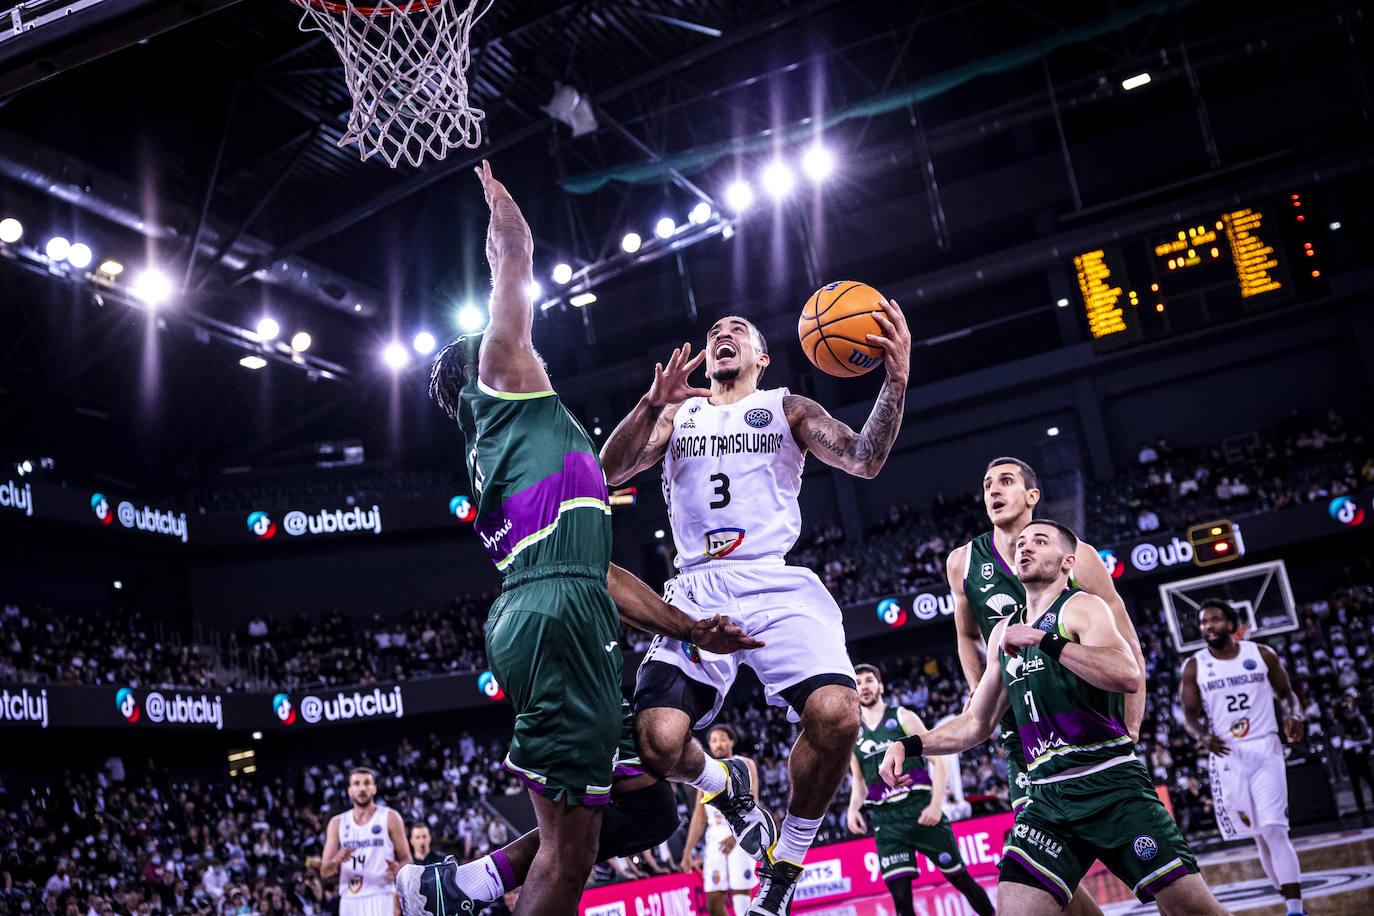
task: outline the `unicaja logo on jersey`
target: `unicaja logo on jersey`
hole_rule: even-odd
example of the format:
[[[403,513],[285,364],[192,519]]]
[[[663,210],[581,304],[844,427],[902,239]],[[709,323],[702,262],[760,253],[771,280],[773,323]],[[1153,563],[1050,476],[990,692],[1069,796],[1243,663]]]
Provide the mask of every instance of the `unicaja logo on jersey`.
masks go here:
[[[478,678],[478,686],[482,693],[488,698],[494,701],[504,699],[506,695],[500,686],[493,672],[488,670],[481,673]]]
[[[473,522],[477,515],[476,507],[467,496],[459,495],[453,497],[449,502],[449,512],[463,522]]]
[[[254,511],[247,516],[247,527],[252,534],[261,539],[269,539],[275,536],[277,529],[271,518],[263,511]]]
[[[767,427],[772,422],[773,416],[770,410],[763,408],[751,409],[746,413],[744,418],[747,425],[753,428],[760,429]]]
[[[289,696],[284,693],[278,693],[273,697],[272,704],[274,712],[281,723],[285,725],[290,725],[294,723],[296,719],[296,711],[290,700]]]
[[[1336,521],[1346,527],[1355,527],[1361,525],[1365,518],[1365,513],[1363,508],[1353,500],[1345,496],[1341,496],[1330,501],[1328,509],[1330,516]]]
[[[901,607],[895,599],[885,599],[878,604],[876,611],[878,618],[886,625],[893,628],[901,627],[907,621],[907,614],[905,609]]]
[[[122,688],[117,691],[116,698],[116,706],[121,716],[129,723],[134,723],[139,720],[141,713],[141,708],[131,688]]]
[[[103,494],[97,492],[92,495],[90,499],[90,505],[93,512],[97,518],[102,524],[107,525],[111,524],[114,520],[114,515],[111,509],[109,502]]]

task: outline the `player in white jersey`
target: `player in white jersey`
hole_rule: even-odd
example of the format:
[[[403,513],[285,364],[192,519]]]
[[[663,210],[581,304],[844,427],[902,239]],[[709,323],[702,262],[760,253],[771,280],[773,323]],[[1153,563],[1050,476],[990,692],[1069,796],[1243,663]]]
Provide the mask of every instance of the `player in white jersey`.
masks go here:
[[[758,380],[769,361],[766,342],[756,327],[741,317],[722,317],[708,332],[705,351],[693,358],[687,344],[656,369],[653,385],[604,445],[600,456],[609,482],[616,486],[662,460],[664,487],[680,572],[666,587],[671,602],[696,617],[722,611],[764,646],[729,656],[714,655],[679,640],[657,640],[640,667],[635,704],[641,756],[651,772],[695,785],[709,803],[744,775],[725,762],[708,760],[690,733],[713,720],[743,661],[755,670],[771,703],[788,706],[802,728],[789,760],[792,795],[776,844],[759,827],[741,832],[725,807],[740,846],[761,862],[761,885],[748,913],[777,915],[786,908],[823,815],[846,769],[859,721],[853,666],[847,654],[840,609],[813,572],[783,562],[801,528],[797,498],[805,453],[856,476],[871,478],[882,468],[899,430],[909,369],[910,336],[900,310],[893,301],[874,314],[884,336],[868,335],[868,343],[883,347],[887,375],[868,420],[859,433],[829,415],[817,402],[781,389],[759,390]],[[693,388],[688,376],[704,361],[711,389]]]
[[[691,871],[695,866],[695,847],[699,841],[705,842],[700,863],[709,912],[714,916],[743,916],[748,906],[751,892],[758,883],[755,860],[739,847],[723,814],[713,807],[703,804],[700,792],[691,816],[681,864],[681,871]],[[719,760],[734,757],[735,735],[727,726],[715,725],[708,734],[708,748],[712,757]],[[751,795],[757,792],[759,781],[756,764],[748,758],[741,757],[749,771]],[[731,909],[727,910],[726,897],[731,897]]]
[[[395,876],[400,867],[413,861],[402,818],[394,809],[377,806],[375,772],[367,767],[356,767],[350,773],[347,793],[352,803],[351,810],[335,815],[328,824],[321,866],[321,877],[328,880],[337,872],[340,878],[340,916],[392,916],[399,913],[394,886]]]
[[[1303,914],[1300,865],[1288,834],[1288,796],[1285,764],[1274,707],[1276,697],[1284,710],[1284,732],[1291,743],[1303,738],[1304,714],[1279,658],[1268,646],[1234,637],[1240,621],[1234,608],[1222,599],[1205,599],[1199,607],[1200,629],[1208,645],[1184,662],[1181,692],[1186,727],[1208,753],[1214,810],[1224,840],[1254,837],[1265,874],[1285,899],[1289,914]]]

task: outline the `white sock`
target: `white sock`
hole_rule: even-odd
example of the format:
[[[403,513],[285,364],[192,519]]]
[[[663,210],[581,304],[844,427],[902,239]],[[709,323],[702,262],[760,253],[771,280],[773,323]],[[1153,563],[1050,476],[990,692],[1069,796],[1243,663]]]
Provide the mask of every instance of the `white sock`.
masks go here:
[[[735,893],[730,896],[733,904],[733,911],[736,916],[745,916],[751,900],[749,893],[745,892],[741,893]]]
[[[725,789],[727,785],[728,771],[723,763],[708,756],[705,758],[702,771],[694,779],[688,780],[688,784],[701,791],[707,800]]]
[[[786,816],[782,825],[780,838],[773,848],[771,854],[774,861],[783,860],[799,865],[803,864],[806,855],[824,818],[805,819],[789,812]]]
[[[1289,914],[1294,914],[1305,913],[1303,902],[1301,897],[1295,898],[1286,898],[1286,908]]]
[[[502,897],[506,890],[500,865],[494,857],[497,853],[504,858],[504,852],[498,852],[459,866],[456,872],[456,882],[460,890],[476,901],[492,902]],[[509,864],[504,867],[509,871]]]

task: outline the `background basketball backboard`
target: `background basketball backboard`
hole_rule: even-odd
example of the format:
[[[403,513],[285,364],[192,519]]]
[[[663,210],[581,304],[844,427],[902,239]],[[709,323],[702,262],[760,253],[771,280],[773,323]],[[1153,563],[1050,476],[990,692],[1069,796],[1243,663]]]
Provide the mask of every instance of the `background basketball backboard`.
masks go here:
[[[1244,567],[1230,569],[1166,583],[1159,587],[1160,596],[1176,649],[1184,653],[1205,646],[1199,627],[1197,608],[1205,599],[1217,597],[1227,600],[1238,613],[1247,639],[1293,631],[1298,625],[1292,591],[1283,560],[1277,560]]]

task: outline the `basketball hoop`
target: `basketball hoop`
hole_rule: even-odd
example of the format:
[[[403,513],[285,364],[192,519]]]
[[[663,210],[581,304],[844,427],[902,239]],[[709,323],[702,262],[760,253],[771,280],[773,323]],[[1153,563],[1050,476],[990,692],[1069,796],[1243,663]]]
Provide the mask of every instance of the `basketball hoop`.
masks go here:
[[[350,0],[290,0],[303,10],[300,29],[326,34],[342,60],[353,105],[340,145],[357,143],[363,161],[379,154],[393,169],[402,158],[419,167],[426,157],[442,159],[451,148],[479,146],[484,112],[469,105],[466,72],[470,63],[469,34],[475,22],[490,9],[495,0],[364,0],[372,5],[360,5]]]

